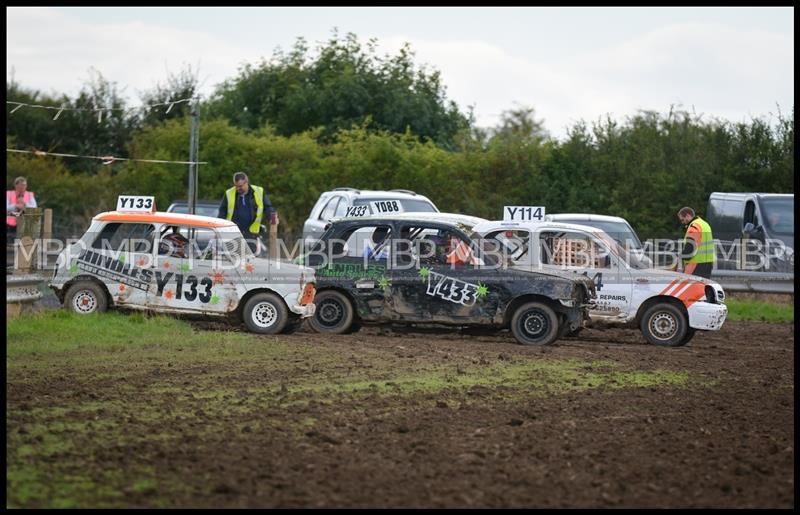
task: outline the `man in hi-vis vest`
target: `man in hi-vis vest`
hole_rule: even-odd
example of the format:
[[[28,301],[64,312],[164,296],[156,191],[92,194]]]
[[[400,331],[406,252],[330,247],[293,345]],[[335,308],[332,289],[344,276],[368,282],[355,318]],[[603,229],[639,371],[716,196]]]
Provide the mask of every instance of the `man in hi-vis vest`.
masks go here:
[[[234,186],[226,190],[219,209],[218,217],[233,221],[239,228],[251,249],[255,254],[257,248],[256,241],[263,220],[270,220],[270,224],[278,224],[277,215],[272,206],[264,188],[259,186],[250,185],[247,175],[243,172],[237,172],[233,177]]]
[[[6,194],[7,200],[7,244],[9,238],[15,236],[18,222],[17,217],[21,215],[26,208],[36,208],[37,204],[33,192],[27,191],[27,182],[25,177],[20,176],[15,179],[14,184],[14,190],[8,190]]]
[[[682,254],[684,257],[693,256],[688,259],[684,259],[684,273],[706,278],[710,278],[715,258],[715,250],[711,227],[707,222],[695,214],[694,210],[689,207],[683,207],[678,213],[679,220],[687,229],[684,240],[684,250]]]

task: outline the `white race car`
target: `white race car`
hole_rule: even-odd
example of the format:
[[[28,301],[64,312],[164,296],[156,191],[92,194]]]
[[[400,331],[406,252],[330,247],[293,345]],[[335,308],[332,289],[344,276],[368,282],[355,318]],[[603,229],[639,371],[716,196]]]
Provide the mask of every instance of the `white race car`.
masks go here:
[[[474,226],[473,231],[483,237],[485,245],[505,254],[512,266],[530,270],[556,268],[586,275],[594,279],[597,290],[596,304],[590,310],[591,323],[635,324],[640,328],[647,341],[654,345],[679,346],[689,343],[696,330],[719,330],[727,315],[724,291],[718,283],[696,276],[651,268],[623,248],[603,231],[589,226],[551,222],[527,222],[487,221]]]
[[[210,217],[154,211],[155,204],[152,197],[119,197],[128,200],[145,199],[139,211],[119,209],[132,203],[118,204],[118,211],[97,214],[86,233],[61,253],[50,285],[66,309],[82,314],[106,311],[110,306],[167,313],[212,316],[232,316],[242,320],[250,331],[267,334],[284,333],[297,329],[304,319],[314,315],[315,277],[313,269],[280,261],[254,257],[237,226],[231,221]],[[201,248],[196,243],[196,234],[201,230],[207,239],[209,231],[213,234],[209,243]]]

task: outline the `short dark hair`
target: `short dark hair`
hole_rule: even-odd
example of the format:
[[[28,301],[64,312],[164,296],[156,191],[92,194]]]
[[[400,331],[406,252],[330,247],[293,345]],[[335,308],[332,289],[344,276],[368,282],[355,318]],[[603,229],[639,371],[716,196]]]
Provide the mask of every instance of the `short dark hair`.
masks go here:
[[[242,180],[248,180],[248,175],[244,172],[237,172],[233,175],[233,179],[234,183],[235,183]]]
[[[678,212],[679,216],[690,216],[693,218],[695,215],[695,211],[690,207],[683,207]]]

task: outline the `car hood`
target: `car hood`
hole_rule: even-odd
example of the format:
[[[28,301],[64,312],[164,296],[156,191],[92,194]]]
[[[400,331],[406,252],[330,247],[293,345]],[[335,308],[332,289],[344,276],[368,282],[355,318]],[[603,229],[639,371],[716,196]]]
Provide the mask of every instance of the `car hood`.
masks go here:
[[[682,281],[689,281],[698,282],[707,285],[714,285],[719,286],[718,283],[712,280],[697,276],[668,270],[663,270],[653,268],[641,270],[632,270],[632,277],[634,281],[647,281],[667,284],[675,280]]]
[[[519,271],[526,274],[537,275],[541,276],[542,275],[564,279],[571,281],[575,281],[584,284],[590,293],[595,291],[595,284],[592,279],[585,275],[574,272],[562,270],[557,267],[550,265],[544,265],[540,268],[533,269],[533,270],[521,267],[512,267],[515,271]]]

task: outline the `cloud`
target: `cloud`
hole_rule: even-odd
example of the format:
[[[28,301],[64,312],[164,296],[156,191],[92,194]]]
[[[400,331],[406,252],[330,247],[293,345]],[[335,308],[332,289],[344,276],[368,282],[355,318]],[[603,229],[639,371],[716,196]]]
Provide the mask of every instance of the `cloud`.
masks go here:
[[[416,53],[415,64],[426,63],[440,71],[448,96],[464,109],[473,104],[479,126],[496,126],[503,111],[520,106],[532,106],[549,131],[559,138],[578,120],[592,122],[608,113],[618,121],[643,109],[665,112],[676,103],[700,113],[738,121],[776,111],[776,101],[785,113],[793,108],[794,36],[708,23],[669,24],[609,46],[600,36],[586,35],[596,39],[568,55],[558,51],[559,40],[532,40],[511,50],[483,39],[414,38],[395,33],[390,36],[377,34],[380,52],[394,55],[407,40]],[[166,79],[167,71],[177,72],[186,64],[199,68],[203,94],[210,94],[214,86],[236,75],[242,62],[256,63],[263,54],[250,46],[239,46],[208,31],[179,29],[142,22],[91,24],[54,9],[7,9],[7,68],[20,84],[50,92],[77,94],[91,67],[95,67],[108,79],[116,82],[134,103],[139,93]]]
[[[546,119],[545,126],[556,136],[564,135],[568,126],[581,119],[591,123],[608,114],[617,119],[633,115],[639,110],[669,111],[671,105],[681,105],[686,109],[736,121],[774,113],[777,101],[785,113],[793,107],[793,37],[760,31],[735,29],[719,25],[694,23],[665,26],[611,46],[593,45],[561,61],[539,59],[535,56],[509,52],[496,45],[476,40],[446,41],[401,37],[388,38],[382,41],[385,51],[395,51],[408,40],[417,54],[417,62],[425,62],[440,70],[450,98],[463,107],[475,105],[478,125],[495,126],[501,112],[517,105],[534,106],[537,117]]]
[[[256,60],[259,56],[249,50],[237,47],[207,33],[161,27],[136,21],[124,23],[92,24],[78,21],[69,15],[47,9],[8,9],[7,14],[7,62],[9,77],[13,68],[15,80],[25,86],[39,89],[47,93],[55,92],[75,95],[89,76],[88,70],[94,66],[105,78],[118,84],[128,98],[138,98],[138,93],[153,88],[157,82],[165,82],[168,72],[177,73],[187,64],[198,70],[204,93],[209,93],[214,85],[236,74],[238,67],[242,62]]]

